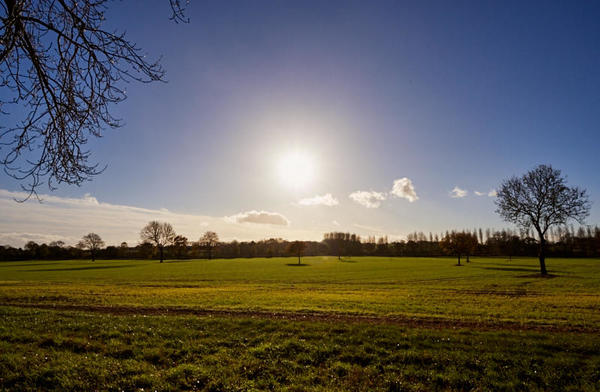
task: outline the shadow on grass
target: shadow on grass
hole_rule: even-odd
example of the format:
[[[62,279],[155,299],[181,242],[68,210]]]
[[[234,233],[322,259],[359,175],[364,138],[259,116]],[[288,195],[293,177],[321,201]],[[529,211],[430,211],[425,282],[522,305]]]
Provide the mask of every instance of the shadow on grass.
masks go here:
[[[546,275],[542,275],[542,274],[538,272],[539,273],[525,275],[521,275],[518,277],[523,278],[537,278],[550,279],[560,277],[560,275],[550,273]]]
[[[356,260],[346,259],[341,259],[338,261],[346,263],[357,263],[357,261]]]
[[[503,267],[522,267],[535,268],[535,265],[533,264],[515,264],[507,260],[506,259],[506,263],[485,263],[485,265],[489,265]]]
[[[193,262],[206,261],[210,261],[207,259],[177,259],[173,260],[164,260],[163,264],[164,263],[170,263],[168,264],[175,263],[184,263]],[[160,263],[160,260],[154,260],[157,261]]]
[[[537,272],[538,270],[539,269],[531,268],[510,267],[479,267],[479,268],[488,270],[505,271],[509,271],[520,272],[518,271],[525,272]]]
[[[135,264],[126,264],[128,265],[105,266],[92,266],[82,267],[66,268],[44,269],[22,270],[19,271],[23,272],[44,272],[67,271],[90,270],[106,269],[110,269],[125,268],[136,266]]]
[[[6,262],[7,264],[10,263],[10,265],[0,265],[0,267],[14,267],[27,266],[31,266],[50,265],[63,264],[63,262],[59,262],[35,263],[34,262],[28,263],[12,264],[11,262]],[[0,264],[4,264],[5,262],[0,263]]]
[[[290,263],[286,264],[286,266],[295,267],[303,267],[310,266],[310,264],[303,263],[301,264],[293,263]]]

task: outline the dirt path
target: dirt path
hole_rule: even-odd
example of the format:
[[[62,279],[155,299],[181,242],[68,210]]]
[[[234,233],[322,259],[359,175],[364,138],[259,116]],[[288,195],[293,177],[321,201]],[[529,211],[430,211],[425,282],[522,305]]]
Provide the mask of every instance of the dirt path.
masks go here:
[[[500,330],[593,333],[600,333],[600,328],[536,323],[520,323],[511,321],[491,320],[480,321],[470,320],[423,318],[419,317],[399,316],[360,315],[356,314],[342,313],[307,312],[251,310],[225,310],[160,307],[114,306],[80,305],[37,303],[0,303],[0,306],[12,307],[46,309],[64,311],[94,312],[117,315],[191,315],[201,317],[217,317],[250,318],[313,322],[358,323],[397,325],[412,328],[437,329],[468,329],[482,331],[496,331]]]

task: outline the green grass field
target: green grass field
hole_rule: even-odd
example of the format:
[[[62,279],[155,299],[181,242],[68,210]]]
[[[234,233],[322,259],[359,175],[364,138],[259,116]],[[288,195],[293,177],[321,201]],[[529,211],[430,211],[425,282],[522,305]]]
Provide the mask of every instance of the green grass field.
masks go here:
[[[294,258],[215,260],[176,260],[164,262],[135,260],[0,262],[0,389],[116,390],[350,390],[600,390],[600,259],[548,259],[550,278],[539,278],[536,259],[473,258],[471,263],[459,268],[451,258],[356,258],[340,261],[332,257],[309,257],[298,267]]]

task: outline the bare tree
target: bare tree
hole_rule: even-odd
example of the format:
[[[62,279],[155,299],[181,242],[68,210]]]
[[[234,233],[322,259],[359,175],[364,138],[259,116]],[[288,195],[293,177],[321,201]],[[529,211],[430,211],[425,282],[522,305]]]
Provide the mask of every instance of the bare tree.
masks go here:
[[[94,233],[90,233],[82,237],[82,240],[78,243],[78,247],[82,249],[88,249],[91,254],[92,262],[96,261],[95,260],[97,251],[104,247],[105,243],[98,234]]]
[[[217,234],[217,233],[210,231],[206,231],[199,240],[198,242],[200,246],[208,251],[209,260],[212,259],[212,253],[213,249],[217,247],[219,243],[219,238]]]
[[[124,84],[130,81],[149,82],[164,80],[164,71],[157,61],[149,61],[141,50],[121,33],[107,31],[104,26],[108,0],[0,0],[0,87],[3,93],[0,99],[0,114],[7,114],[10,107],[15,106],[22,114],[15,124],[0,128],[0,147],[4,148],[0,157],[0,163],[8,175],[21,181],[23,189],[31,196],[44,180],[52,190],[57,183],[80,184],[104,170],[89,161],[90,152],[84,148],[90,136],[100,137],[104,127],[120,127],[121,121],[110,114],[110,106],[127,98]],[[169,0],[172,11],[171,20],[185,22],[184,7],[180,0]]]
[[[150,221],[141,231],[140,236],[143,242],[150,243],[158,247],[160,254],[160,262],[162,263],[164,259],[164,247],[173,244],[176,234],[171,224],[154,221]]]
[[[589,213],[591,205],[585,190],[577,187],[567,187],[565,178],[561,176],[561,171],[553,168],[548,165],[540,165],[520,177],[513,177],[503,182],[498,190],[496,202],[497,207],[496,211],[505,221],[513,223],[525,230],[529,230],[533,226],[538,234],[540,271],[542,275],[548,275],[545,263],[546,245],[546,234],[551,226],[558,225],[565,225],[570,218],[582,224]]]

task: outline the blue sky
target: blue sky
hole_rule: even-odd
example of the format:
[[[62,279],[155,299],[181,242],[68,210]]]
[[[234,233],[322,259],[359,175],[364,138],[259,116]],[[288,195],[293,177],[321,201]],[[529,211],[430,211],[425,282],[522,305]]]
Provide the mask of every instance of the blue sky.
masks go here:
[[[594,203],[589,223],[600,223],[600,185],[598,148],[600,136],[600,2],[363,2],[262,2],[192,2],[188,9],[189,25],[170,22],[167,0],[114,2],[107,15],[109,25],[123,31],[152,57],[162,56],[169,83],[148,85],[128,84],[128,100],[113,109],[126,122],[123,128],[106,131],[102,139],[90,141],[94,159],[109,166],[103,174],[79,187],[60,187],[51,197],[67,200],[95,200],[98,205],[138,208],[171,213],[189,217],[179,230],[193,240],[205,229],[220,230],[222,238],[259,239],[268,236],[319,239],[324,231],[337,230],[401,237],[414,230],[439,232],[450,228],[507,227],[494,213],[493,198],[486,195],[506,177],[523,173],[541,163],[551,164],[568,176],[569,183],[587,188]],[[6,242],[18,243],[19,233],[77,237],[94,230],[113,243],[119,235],[135,242],[140,228],[137,220],[118,219],[121,226],[96,227],[83,209],[76,215],[59,202],[36,206],[32,201],[22,213],[35,210],[38,217],[56,216],[52,222],[73,226],[72,219],[90,221],[87,225],[56,232],[56,226],[34,217],[8,219],[11,203],[4,204],[0,228]],[[312,180],[291,188],[278,171],[281,160],[299,150],[313,168]],[[286,218],[288,226],[242,222],[231,218],[250,211],[265,211]],[[394,180],[408,177],[419,200],[411,201],[390,194]],[[355,191],[386,193],[378,208],[367,208],[349,197]],[[329,194],[338,202],[332,206],[299,205],[299,200]],[[15,181],[0,175],[0,187],[7,199],[20,188]],[[454,198],[449,194],[456,186],[468,192],[465,197]]]

